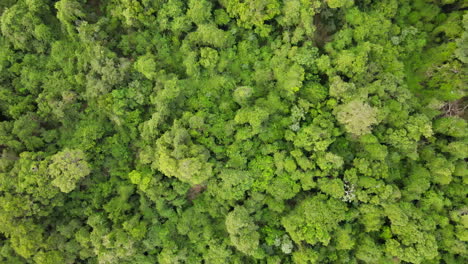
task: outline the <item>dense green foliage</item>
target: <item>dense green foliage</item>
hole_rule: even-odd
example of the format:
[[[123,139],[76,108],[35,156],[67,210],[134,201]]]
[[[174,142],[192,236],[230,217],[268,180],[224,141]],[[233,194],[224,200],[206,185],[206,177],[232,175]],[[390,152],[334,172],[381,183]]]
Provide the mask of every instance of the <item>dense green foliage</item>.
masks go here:
[[[468,263],[468,131],[465,112],[468,51],[468,3],[463,0],[11,0],[1,0],[0,11],[0,263],[84,263],[161,264],[186,263],[375,263]]]

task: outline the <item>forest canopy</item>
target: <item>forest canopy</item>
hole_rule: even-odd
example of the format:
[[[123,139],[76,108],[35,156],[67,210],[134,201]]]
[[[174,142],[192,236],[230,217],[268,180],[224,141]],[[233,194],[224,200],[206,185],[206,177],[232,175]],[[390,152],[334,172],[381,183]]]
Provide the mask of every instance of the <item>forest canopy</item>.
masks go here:
[[[1,0],[0,5],[0,263],[68,264],[77,263],[103,264],[248,263],[362,263],[377,264],[400,263],[449,264],[468,263],[468,127],[467,123],[468,1],[459,0]]]

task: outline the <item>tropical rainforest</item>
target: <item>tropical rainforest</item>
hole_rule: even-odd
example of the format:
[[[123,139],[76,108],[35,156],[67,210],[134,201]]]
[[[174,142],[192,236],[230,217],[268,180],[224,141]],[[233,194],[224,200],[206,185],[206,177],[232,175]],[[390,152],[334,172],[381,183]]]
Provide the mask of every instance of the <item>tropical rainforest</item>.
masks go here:
[[[89,264],[223,264],[354,263],[387,264],[408,263],[441,264],[468,263],[468,130],[467,123],[468,1],[462,0],[0,0],[0,263]]]

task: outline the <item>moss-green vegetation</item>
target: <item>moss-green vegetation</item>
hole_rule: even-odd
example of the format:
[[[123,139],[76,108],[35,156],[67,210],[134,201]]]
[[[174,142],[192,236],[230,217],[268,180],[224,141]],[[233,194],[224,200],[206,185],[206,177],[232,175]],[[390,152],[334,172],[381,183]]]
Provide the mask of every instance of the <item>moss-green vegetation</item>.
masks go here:
[[[404,263],[445,264],[468,263],[468,165],[468,131],[465,113],[468,51],[468,2],[461,0],[60,0],[0,0],[0,263],[70,264],[75,263],[105,264],[248,263],[364,263],[375,264]]]

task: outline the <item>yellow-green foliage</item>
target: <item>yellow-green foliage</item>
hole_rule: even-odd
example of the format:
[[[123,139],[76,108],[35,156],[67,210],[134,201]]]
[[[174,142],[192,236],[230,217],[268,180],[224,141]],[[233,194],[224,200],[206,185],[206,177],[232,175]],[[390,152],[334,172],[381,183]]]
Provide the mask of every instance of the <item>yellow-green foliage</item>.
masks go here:
[[[106,264],[247,263],[418,263],[468,263],[468,163],[468,130],[466,109],[468,16],[466,0],[13,0],[0,0],[0,264],[36,263],[41,264],[74,263]]]

